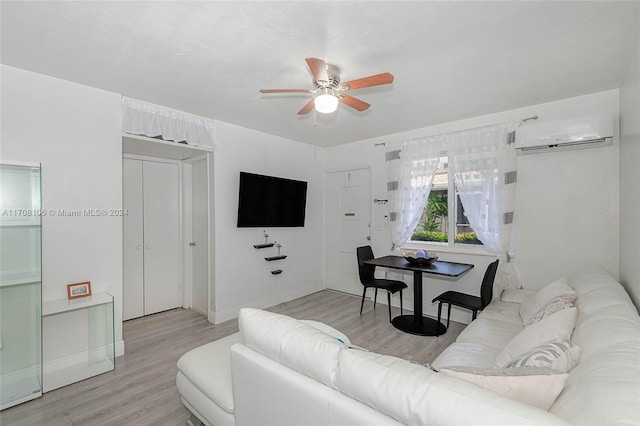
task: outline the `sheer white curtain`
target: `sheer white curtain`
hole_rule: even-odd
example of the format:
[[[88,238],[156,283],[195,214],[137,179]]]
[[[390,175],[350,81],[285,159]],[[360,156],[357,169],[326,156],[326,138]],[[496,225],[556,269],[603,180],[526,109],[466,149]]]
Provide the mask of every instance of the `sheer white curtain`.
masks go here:
[[[443,135],[438,135],[407,141],[390,146],[386,153],[387,175],[387,188],[389,196],[389,217],[391,229],[392,251],[397,250],[410,238],[415,229],[425,207],[442,150]]]
[[[519,284],[510,251],[514,212],[516,183],[516,153],[512,135],[519,122],[513,122],[445,135],[449,158],[449,162],[458,192],[467,217],[471,226],[486,248],[494,252],[500,261],[494,285],[494,295],[499,295],[504,288],[516,288]]]
[[[153,137],[161,136],[163,140],[179,142],[185,141],[188,145],[215,148],[213,126],[213,120],[208,119],[131,98],[122,97],[122,111],[123,117],[122,130],[128,133]]]

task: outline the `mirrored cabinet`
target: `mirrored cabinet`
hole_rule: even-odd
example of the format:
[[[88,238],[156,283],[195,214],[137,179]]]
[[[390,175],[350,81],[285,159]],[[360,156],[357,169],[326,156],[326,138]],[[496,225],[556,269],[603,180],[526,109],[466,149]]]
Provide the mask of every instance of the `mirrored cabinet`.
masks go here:
[[[40,165],[25,163],[1,163],[0,168],[0,410],[42,396],[42,314],[41,271],[41,190]]]

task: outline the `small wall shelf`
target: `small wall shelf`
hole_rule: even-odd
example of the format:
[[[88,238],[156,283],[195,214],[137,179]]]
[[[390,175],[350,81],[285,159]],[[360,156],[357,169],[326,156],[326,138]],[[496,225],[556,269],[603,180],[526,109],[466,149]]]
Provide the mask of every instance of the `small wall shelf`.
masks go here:
[[[268,261],[272,261],[284,259],[288,256],[285,255],[281,255],[279,256],[265,257],[265,260]]]
[[[256,249],[260,249],[272,247],[274,246],[274,243],[266,243],[262,244],[256,244],[252,246]]]

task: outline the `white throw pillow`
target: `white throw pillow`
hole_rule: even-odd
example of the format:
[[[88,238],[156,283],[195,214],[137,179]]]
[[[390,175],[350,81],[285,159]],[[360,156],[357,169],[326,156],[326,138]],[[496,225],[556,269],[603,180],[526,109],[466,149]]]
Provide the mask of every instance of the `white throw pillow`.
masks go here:
[[[520,307],[520,315],[524,325],[530,324],[533,317],[550,302],[558,296],[567,295],[571,302],[576,299],[576,292],[569,286],[564,278],[555,281],[543,288],[537,291],[536,294],[524,302]]]
[[[521,367],[502,369],[487,369],[468,367],[447,367],[439,370],[440,373],[459,378],[491,390],[518,401],[546,410],[551,407],[567,381],[568,375],[548,368],[528,367]]]
[[[577,309],[572,307],[553,314],[531,325],[526,327],[511,340],[498,355],[495,362],[495,367],[500,368],[516,357],[523,354],[544,343],[556,339],[561,339],[570,340],[575,325],[577,313]]]
[[[562,339],[555,339],[539,346],[515,358],[502,367],[504,368],[525,367],[543,367],[552,369],[567,373],[574,368],[578,361],[581,351],[580,347],[570,341]]]

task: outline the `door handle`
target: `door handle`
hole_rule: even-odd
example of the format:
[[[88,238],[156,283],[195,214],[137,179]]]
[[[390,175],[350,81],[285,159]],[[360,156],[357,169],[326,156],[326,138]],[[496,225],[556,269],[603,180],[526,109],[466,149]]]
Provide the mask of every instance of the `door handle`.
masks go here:
[[[355,216],[355,213],[345,213],[345,216]]]
[[[148,249],[152,248],[151,247],[150,244],[147,244],[145,248]]]
[[[190,243],[189,241],[189,246],[193,247],[196,246],[196,242],[195,241],[191,241]]]

